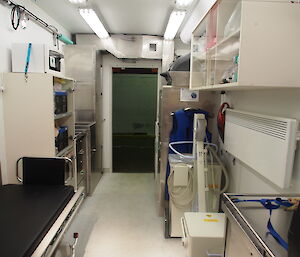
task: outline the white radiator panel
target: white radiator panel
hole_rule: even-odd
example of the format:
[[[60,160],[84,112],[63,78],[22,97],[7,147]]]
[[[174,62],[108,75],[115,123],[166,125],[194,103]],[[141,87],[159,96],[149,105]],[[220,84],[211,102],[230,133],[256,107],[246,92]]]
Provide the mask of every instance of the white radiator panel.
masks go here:
[[[298,126],[298,121],[294,119],[289,119],[239,111],[228,109],[226,112],[225,135],[225,139],[224,146],[226,150],[276,185],[281,188],[285,188],[289,187],[292,173],[296,143],[296,137]]]

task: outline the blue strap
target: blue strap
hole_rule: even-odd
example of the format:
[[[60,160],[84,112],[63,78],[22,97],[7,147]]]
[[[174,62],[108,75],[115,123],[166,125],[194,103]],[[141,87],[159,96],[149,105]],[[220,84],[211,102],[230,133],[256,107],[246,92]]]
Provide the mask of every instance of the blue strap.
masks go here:
[[[30,61],[31,51],[32,47],[32,43],[29,43],[28,46],[26,61],[25,70],[25,75],[27,75]]]
[[[277,241],[287,252],[288,250],[288,244],[277,232],[274,228],[271,222],[271,220],[272,210],[269,210],[270,214],[269,221],[268,219],[267,227],[269,231],[268,233],[270,233]]]
[[[234,199],[233,201],[234,203],[245,202],[258,202],[262,204],[265,208],[269,210],[269,215],[270,213],[269,219],[267,225],[268,231],[281,246],[286,250],[288,250],[288,244],[277,232],[274,228],[272,224],[271,219],[272,211],[276,209],[280,208],[280,206],[289,207],[293,206],[293,204],[286,200],[284,200],[280,198],[275,198],[277,199],[270,199],[250,200],[246,200]]]

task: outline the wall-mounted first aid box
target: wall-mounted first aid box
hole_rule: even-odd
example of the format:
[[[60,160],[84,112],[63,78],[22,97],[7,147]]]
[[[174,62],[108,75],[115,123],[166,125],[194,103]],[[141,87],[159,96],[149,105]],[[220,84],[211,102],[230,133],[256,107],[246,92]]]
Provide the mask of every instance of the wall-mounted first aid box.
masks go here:
[[[25,72],[25,69],[27,61],[27,56],[29,55],[28,73],[48,73],[59,76],[64,76],[64,56],[61,51],[44,44],[32,44],[29,52],[29,43],[13,43],[12,46],[12,72]]]

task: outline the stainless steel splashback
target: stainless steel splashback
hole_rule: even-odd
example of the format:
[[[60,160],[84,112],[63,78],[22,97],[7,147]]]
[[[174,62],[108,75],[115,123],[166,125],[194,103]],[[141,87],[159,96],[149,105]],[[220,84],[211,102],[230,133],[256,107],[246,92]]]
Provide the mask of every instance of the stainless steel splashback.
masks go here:
[[[199,108],[207,111],[213,114],[216,96],[213,92],[201,92],[199,99],[199,101],[195,102],[190,102],[180,101],[180,90],[184,87],[167,86],[163,86],[162,91],[161,100],[160,115],[160,142],[168,142],[173,123],[171,112],[174,112],[180,109],[188,108],[197,109]]]
[[[158,199],[159,205],[159,215],[163,215],[165,202],[164,199],[165,185],[167,162],[168,158],[169,146],[169,138],[171,130],[172,130],[173,122],[172,116],[170,114],[180,109],[188,108],[195,109],[202,109],[208,111],[214,118],[210,119],[208,124],[208,128],[216,137],[216,120],[217,104],[219,101],[219,96],[213,92],[201,92],[199,95],[199,101],[195,102],[184,101],[180,101],[180,92],[181,88],[188,88],[188,85],[184,86],[174,86],[162,86],[160,107],[159,136],[160,141],[159,145],[159,160],[157,169],[160,170],[160,183],[159,188],[160,190]]]
[[[175,87],[188,87],[190,80],[190,72],[188,71],[169,71],[170,75],[172,79],[172,86]]]
[[[67,77],[70,77],[76,80],[75,103],[75,122],[94,122],[96,119],[95,113],[96,107],[96,49],[92,46],[86,46],[68,45],[64,46],[65,66],[65,73]]]

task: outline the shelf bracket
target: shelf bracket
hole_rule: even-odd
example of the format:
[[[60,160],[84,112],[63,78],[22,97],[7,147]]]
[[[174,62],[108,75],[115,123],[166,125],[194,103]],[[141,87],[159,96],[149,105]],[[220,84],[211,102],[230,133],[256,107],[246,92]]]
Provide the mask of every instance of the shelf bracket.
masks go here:
[[[297,131],[296,136],[297,141],[300,141],[300,131]]]

